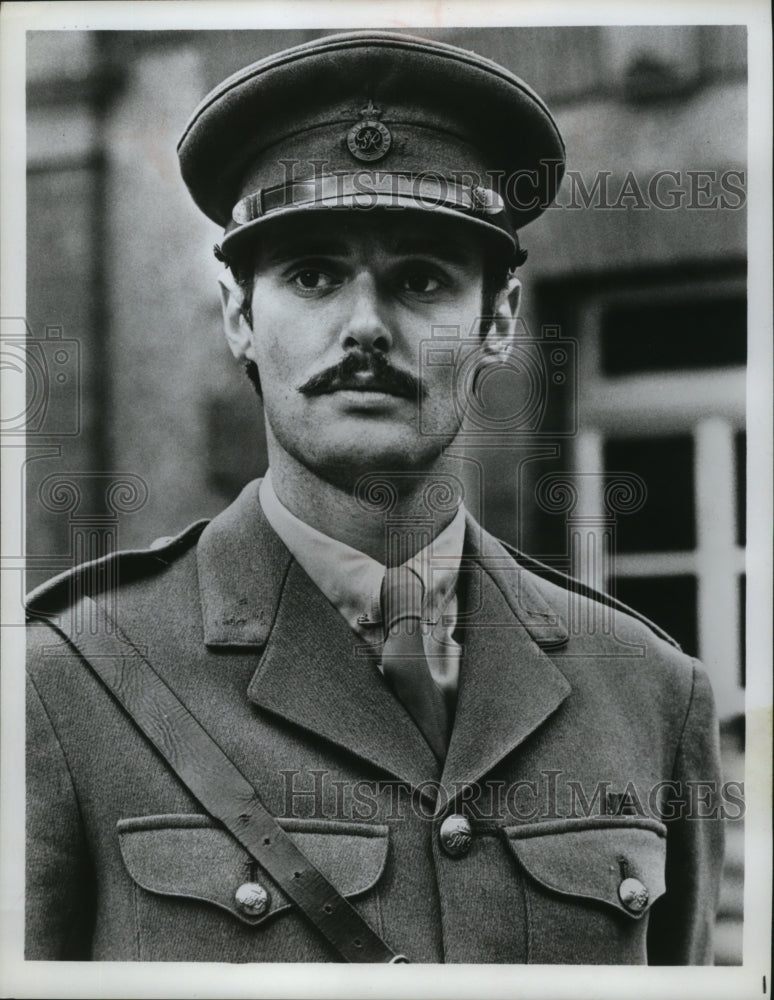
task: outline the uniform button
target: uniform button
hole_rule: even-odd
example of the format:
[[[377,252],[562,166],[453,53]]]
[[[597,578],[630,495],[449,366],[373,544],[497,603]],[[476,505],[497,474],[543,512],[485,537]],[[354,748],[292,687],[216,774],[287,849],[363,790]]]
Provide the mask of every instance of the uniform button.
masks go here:
[[[236,889],[235,896],[236,904],[243,913],[252,916],[260,916],[268,910],[271,900],[269,892],[261,885],[255,882],[245,882]]]
[[[638,913],[645,909],[649,900],[649,894],[647,888],[639,879],[630,877],[623,880],[620,885],[618,891],[621,901],[626,908],[633,913]]]
[[[440,841],[444,850],[450,857],[457,858],[468,854],[472,841],[472,833],[471,826],[467,818],[458,814],[454,814],[447,817],[442,823],[440,829]]]

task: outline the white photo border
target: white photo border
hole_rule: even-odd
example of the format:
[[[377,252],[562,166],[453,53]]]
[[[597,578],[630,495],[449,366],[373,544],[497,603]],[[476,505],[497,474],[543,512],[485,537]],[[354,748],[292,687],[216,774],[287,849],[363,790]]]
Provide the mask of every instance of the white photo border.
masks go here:
[[[424,998],[489,997],[551,998],[694,997],[726,999],[764,996],[769,990],[771,923],[771,761],[772,709],[771,650],[772,566],[770,536],[772,520],[772,380],[771,28],[769,6],[762,0],[696,0],[641,2],[554,0],[492,0],[485,7],[462,0],[366,2],[359,0],[259,0],[250,3],[209,0],[128,2],[7,3],[0,14],[0,94],[2,98],[2,316],[25,316],[25,32],[29,30],[185,29],[318,27],[323,28],[531,25],[648,24],[747,24],[749,43],[749,229],[748,532],[747,645],[751,662],[747,686],[746,808],[744,962],[740,967],[688,968],[487,966],[393,966],[375,970],[372,966],[266,965],[232,966],[196,963],[52,963],[23,961],[24,817],[23,628],[3,628],[0,848],[0,995],[19,997],[365,997],[420,996]],[[2,552],[19,552],[23,497],[13,474],[21,449],[3,447]],[[6,572],[2,578],[4,605],[13,604]]]

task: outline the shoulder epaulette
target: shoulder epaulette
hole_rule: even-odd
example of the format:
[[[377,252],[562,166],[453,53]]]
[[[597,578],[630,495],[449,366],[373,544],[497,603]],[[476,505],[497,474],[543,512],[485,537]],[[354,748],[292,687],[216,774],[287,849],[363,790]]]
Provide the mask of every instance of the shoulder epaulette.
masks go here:
[[[146,576],[165,567],[197,541],[209,521],[204,519],[193,523],[176,536],[160,539],[147,549],[135,549],[119,550],[93,560],[79,564],[55,576],[30,592],[24,600],[29,618],[44,617],[67,605],[75,592],[98,592],[117,579],[126,582]]]
[[[682,652],[680,644],[659,626],[642,614],[604,591],[593,588],[574,577],[529,556],[502,540],[502,545],[510,552],[519,563],[539,576],[548,580],[571,592],[576,593],[626,614],[642,623],[658,636]]]

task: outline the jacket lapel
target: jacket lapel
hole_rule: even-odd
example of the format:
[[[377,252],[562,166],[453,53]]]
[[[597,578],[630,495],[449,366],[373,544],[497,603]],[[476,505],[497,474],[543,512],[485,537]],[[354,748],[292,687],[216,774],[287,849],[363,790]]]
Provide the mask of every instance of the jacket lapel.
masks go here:
[[[296,563],[263,516],[256,481],[202,533],[197,552],[205,641],[208,646],[261,650],[261,657],[246,694],[255,704],[345,749],[413,786],[439,778],[441,769],[425,742],[348,625]],[[474,783],[519,745],[555,711],[570,692],[570,684],[544,651],[565,644],[568,634],[556,610],[546,603],[529,572],[520,568],[506,549],[469,517],[460,583],[460,624],[464,648],[455,722],[441,780],[445,785]]]
[[[506,549],[469,517],[460,587],[464,611],[459,622],[462,632],[463,656],[455,722],[442,780],[447,789],[475,782],[521,743],[554,713],[570,692],[570,684],[543,649],[561,647],[567,640],[567,632],[556,610],[549,606],[539,591],[531,573],[520,568]]]
[[[253,703],[351,752],[413,786],[441,776],[437,760],[367,654],[366,647],[300,567],[266,521],[258,496],[258,483],[250,483],[231,507],[212,522],[201,537],[197,555],[206,645],[213,647],[255,648],[262,650],[258,665],[246,692]]]

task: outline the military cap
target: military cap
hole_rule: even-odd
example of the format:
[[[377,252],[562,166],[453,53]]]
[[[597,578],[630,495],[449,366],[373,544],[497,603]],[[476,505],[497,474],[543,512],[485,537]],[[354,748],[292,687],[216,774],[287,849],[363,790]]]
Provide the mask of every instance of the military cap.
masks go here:
[[[328,36],[284,51],[245,67],[221,83],[196,108],[178,145],[182,175],[198,207],[225,230],[222,250],[227,260],[267,222],[301,212],[359,208],[430,210],[464,218],[517,249],[517,231],[536,217],[553,201],[563,174],[565,153],[562,138],[546,105],[528,85],[502,66],[477,54],[448,44],[386,31],[360,31]]]

